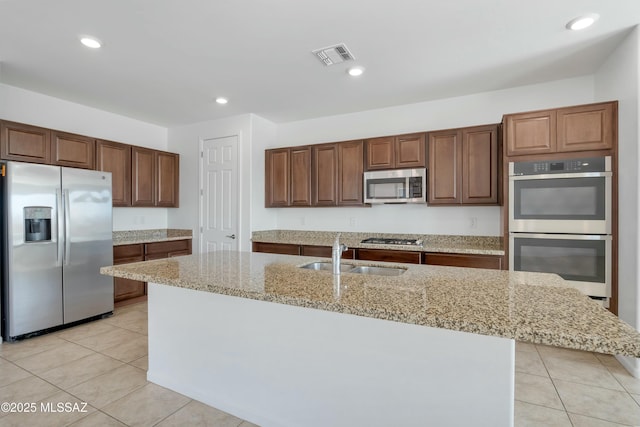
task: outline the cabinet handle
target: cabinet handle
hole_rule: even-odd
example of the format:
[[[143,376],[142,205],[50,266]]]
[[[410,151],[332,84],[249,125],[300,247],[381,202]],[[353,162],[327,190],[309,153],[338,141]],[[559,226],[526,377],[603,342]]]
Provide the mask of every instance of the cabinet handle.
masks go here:
[[[228,238],[234,239],[236,238],[235,234],[231,234],[233,235],[230,235],[224,236]]]

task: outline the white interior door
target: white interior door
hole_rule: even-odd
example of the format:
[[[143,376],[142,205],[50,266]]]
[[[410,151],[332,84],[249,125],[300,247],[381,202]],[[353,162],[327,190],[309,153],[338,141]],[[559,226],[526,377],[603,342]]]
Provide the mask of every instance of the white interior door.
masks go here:
[[[238,135],[202,140],[200,186],[201,203],[200,218],[200,249],[201,253],[219,250],[238,251],[239,228],[238,207]]]

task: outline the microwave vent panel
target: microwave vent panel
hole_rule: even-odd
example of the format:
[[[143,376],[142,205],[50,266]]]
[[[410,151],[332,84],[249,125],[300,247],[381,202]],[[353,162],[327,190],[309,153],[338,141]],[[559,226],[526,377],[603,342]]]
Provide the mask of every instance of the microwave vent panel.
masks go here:
[[[325,66],[329,66],[341,63],[346,61],[350,61],[356,59],[344,43],[340,43],[335,45],[319,49],[313,50],[312,53],[317,56],[319,60],[323,62]]]

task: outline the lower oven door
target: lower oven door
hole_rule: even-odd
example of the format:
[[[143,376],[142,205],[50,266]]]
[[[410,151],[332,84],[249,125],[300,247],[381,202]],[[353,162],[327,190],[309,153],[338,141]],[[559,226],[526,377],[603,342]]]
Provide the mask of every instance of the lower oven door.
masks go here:
[[[511,271],[523,271],[553,273],[560,275],[571,286],[590,296],[600,298],[611,298],[611,255],[612,241],[610,235],[585,235],[551,234],[510,233],[509,267]]]

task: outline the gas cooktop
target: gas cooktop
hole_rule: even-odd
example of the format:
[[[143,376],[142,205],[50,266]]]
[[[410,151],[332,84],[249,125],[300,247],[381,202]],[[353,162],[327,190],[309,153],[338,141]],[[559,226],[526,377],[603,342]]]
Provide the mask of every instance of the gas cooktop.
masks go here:
[[[361,241],[361,243],[368,244],[373,244],[396,245],[409,245],[418,246],[422,245],[422,241],[418,239],[411,239],[389,238],[377,238],[371,237],[373,238],[368,238]]]

